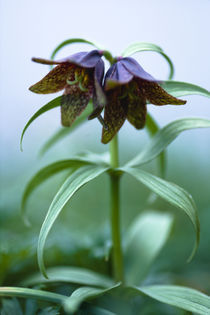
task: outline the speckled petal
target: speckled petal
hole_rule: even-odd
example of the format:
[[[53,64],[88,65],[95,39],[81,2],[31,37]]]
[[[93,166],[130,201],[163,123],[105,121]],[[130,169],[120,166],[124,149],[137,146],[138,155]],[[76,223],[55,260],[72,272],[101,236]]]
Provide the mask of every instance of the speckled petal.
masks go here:
[[[80,115],[87,105],[89,101],[92,96],[92,88],[89,88],[87,92],[81,91],[81,90],[78,85],[68,85],[70,86],[66,86],[64,94],[62,97],[61,104],[61,119],[62,125],[69,128],[76,118],[76,117]]]
[[[131,98],[130,97],[126,100],[128,105],[127,120],[137,129],[141,129],[144,127],[146,120],[146,114],[147,110],[146,105],[146,99],[145,97],[140,90],[136,90],[136,91],[135,95]]]
[[[123,106],[119,97],[120,93],[120,88],[119,88],[107,92],[107,104],[105,107],[104,120],[105,124],[107,127],[107,129],[103,128],[102,135],[102,143],[106,144],[107,143],[112,139],[121,127],[123,124],[126,118],[127,109]]]
[[[46,94],[53,93],[57,92],[65,88],[67,78],[71,80],[71,78],[74,79],[74,73],[76,68],[75,66],[68,63],[62,63],[49,72],[44,78],[37,83],[33,85],[29,88],[29,90],[35,93],[42,94]]]
[[[32,60],[34,62],[47,65],[56,65],[62,63],[59,61],[55,61],[46,59],[33,57]]]
[[[165,105],[169,104],[176,105],[183,105],[187,102],[184,100],[182,100],[174,97],[166,92],[160,85],[155,82],[150,82],[143,80],[139,80],[139,83],[147,100],[151,103],[155,105]]]

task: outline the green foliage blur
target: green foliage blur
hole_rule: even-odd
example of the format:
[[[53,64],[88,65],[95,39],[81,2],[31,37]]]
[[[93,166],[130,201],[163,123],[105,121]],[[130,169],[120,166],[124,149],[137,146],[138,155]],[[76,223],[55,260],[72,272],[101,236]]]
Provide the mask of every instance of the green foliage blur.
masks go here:
[[[199,152],[192,140],[198,132],[201,138],[204,131],[194,130],[180,136],[173,145],[169,147],[166,179],[176,183],[190,192],[196,202],[201,223],[201,240],[198,252],[191,263],[186,264],[194,239],[193,230],[187,218],[180,212],[161,200],[157,200],[157,209],[164,211],[169,210],[175,214],[175,223],[169,239],[167,243],[151,268],[148,277],[144,280],[144,284],[174,284],[188,286],[210,294],[209,269],[210,258],[209,251],[210,236],[209,232],[210,208],[210,196],[209,191],[210,183],[208,154],[209,150],[205,145],[201,146]],[[40,166],[47,165],[49,161],[55,161],[66,157],[71,149],[67,149],[71,141],[71,134],[57,147],[66,149],[59,150],[55,147],[42,159],[29,156],[24,165],[24,154],[11,157],[17,162],[11,167],[7,169],[7,162],[2,169],[0,223],[0,280],[1,286],[17,286],[26,276],[38,271],[36,249],[40,227],[50,203],[66,173],[58,174],[39,187],[31,196],[28,206],[28,214],[31,224],[30,228],[25,226],[20,215],[20,202],[22,193],[27,182]],[[87,268],[110,276],[111,268],[109,260],[110,233],[109,226],[109,182],[106,174],[82,188],[66,206],[54,226],[47,242],[45,257],[47,267],[54,266],[74,266]],[[149,191],[130,177],[124,175],[121,187],[121,211],[122,235],[129,225],[139,213],[148,208]],[[128,139],[125,144],[121,138],[120,144],[121,162],[125,161],[139,151]],[[148,135],[143,131],[138,140],[139,149],[148,142]],[[162,314],[181,314],[166,306],[162,307]],[[105,149],[101,146],[93,143],[89,140],[92,151],[98,152]],[[152,172],[156,173],[156,163],[147,164],[146,169]],[[145,314],[153,314],[148,311],[145,305]]]

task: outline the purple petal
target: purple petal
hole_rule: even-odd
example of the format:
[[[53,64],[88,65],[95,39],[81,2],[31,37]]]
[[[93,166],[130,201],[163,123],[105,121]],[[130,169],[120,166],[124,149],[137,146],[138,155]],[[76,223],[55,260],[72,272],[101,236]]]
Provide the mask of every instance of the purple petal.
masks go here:
[[[105,89],[108,90],[116,87],[117,86],[126,84],[130,82],[133,78],[133,74],[128,71],[124,66],[121,61],[116,62],[109,70],[107,73],[105,81]]]
[[[96,65],[94,73],[94,88],[95,86],[93,97],[93,104],[94,108],[93,112],[89,115],[88,119],[92,119],[96,117],[100,114],[104,107],[106,103],[106,97],[103,90],[102,85],[103,78],[104,74],[104,63],[102,59],[100,59]]]
[[[94,68],[98,62],[101,58],[101,54],[98,50],[94,50],[90,52],[80,52],[58,61],[61,62],[67,62],[86,68]]]
[[[130,57],[126,57],[121,60],[121,62],[126,69],[133,75],[141,79],[149,81],[158,81],[155,79],[140,66],[138,62],[134,59]]]

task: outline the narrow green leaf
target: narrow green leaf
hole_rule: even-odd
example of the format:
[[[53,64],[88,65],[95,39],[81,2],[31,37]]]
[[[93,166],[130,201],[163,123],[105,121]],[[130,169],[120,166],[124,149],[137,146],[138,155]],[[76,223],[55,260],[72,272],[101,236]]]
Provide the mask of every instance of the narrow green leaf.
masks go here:
[[[174,206],[184,211],[187,215],[191,221],[195,230],[196,236],[196,240],[194,248],[191,255],[187,261],[191,260],[195,253],[197,249],[199,243],[200,233],[200,227],[197,212],[196,206],[192,197],[189,193],[182,188],[178,186],[173,183],[166,181],[149,173],[139,169],[135,168],[124,167],[119,169],[124,171],[132,176],[142,183],[159,196]]]
[[[75,193],[79,189],[85,184],[97,177],[106,171],[109,168],[105,166],[90,165],[86,165],[81,167],[70,175],[63,184],[57,193],[53,200],[43,223],[41,229],[39,236],[38,246],[37,250],[39,267],[44,276],[47,278],[47,275],[45,269],[43,257],[43,253],[46,240],[49,233],[56,219],[61,211],[65,205],[71,198]]]
[[[162,86],[167,92],[175,97],[179,97],[187,95],[199,95],[203,96],[210,97],[210,91],[207,90],[199,86],[192,84],[184,82],[174,81],[163,81],[161,84]]]
[[[29,298],[33,298],[39,300],[45,301],[62,304],[64,302],[67,297],[63,295],[55,293],[45,291],[41,290],[32,289],[17,287],[0,287],[0,296],[5,297],[12,297]]]
[[[74,291],[71,296],[64,301],[64,310],[68,313],[74,313],[78,310],[80,305],[85,301],[92,298],[95,298],[104,294],[119,286],[120,285],[116,285],[107,289],[101,289],[90,287],[82,287]]]
[[[59,130],[55,132],[43,146],[40,152],[40,155],[43,155],[50,149],[59,141],[68,135],[80,126],[87,118],[91,113],[93,109],[92,108],[92,101],[90,101],[88,105],[84,111],[75,121],[72,125],[71,127],[63,127],[59,128]]]
[[[126,165],[130,167],[131,166],[138,166],[144,163],[146,163],[150,161],[160,154],[180,133],[186,130],[198,128],[206,128],[210,127],[210,120],[199,118],[188,118],[184,119],[180,119],[172,122],[157,132],[149,143],[143,150],[143,151],[132,160],[127,163]]]
[[[37,273],[25,279],[21,284],[24,286],[33,286],[42,283],[55,283],[55,282],[74,283],[84,285],[102,287],[109,287],[113,285],[113,281],[109,278],[103,275],[84,268],[74,267],[58,266],[60,267],[48,268],[47,270],[47,274],[49,278],[48,280],[39,273]]]
[[[98,49],[100,49],[100,47],[94,43],[90,41],[80,38],[71,38],[73,39],[69,39],[62,42],[54,49],[51,55],[51,59],[53,60],[55,56],[58,52],[59,50],[68,45],[75,43],[82,43],[89,44],[97,48]]]
[[[59,161],[51,164],[43,168],[36,173],[29,182],[26,187],[23,194],[21,205],[21,214],[27,225],[29,225],[29,223],[25,215],[27,201],[32,192],[42,183],[50,177],[54,175],[59,172],[64,171],[62,170],[68,169],[73,171],[76,167],[79,167],[86,164],[90,164],[90,161],[85,158],[80,157],[76,157],[72,159]]]
[[[196,290],[190,288],[178,286],[166,285],[155,285],[149,286],[144,287],[136,288],[136,290],[147,295],[154,299],[167,304],[198,314],[205,315],[210,314],[210,297]]]
[[[155,135],[159,130],[160,129],[156,122],[155,121],[149,113],[147,114],[146,123],[146,128],[151,137]],[[159,173],[160,177],[165,177],[166,167],[166,151],[163,150],[160,154],[158,159],[159,169]]]
[[[161,47],[158,46],[152,43],[143,42],[140,42],[132,44],[126,48],[122,54],[123,57],[128,57],[135,53],[145,51],[152,51],[156,52],[160,54],[165,58],[169,65],[170,70],[169,79],[172,79],[174,75],[174,68],[173,64],[171,60],[164,52]]]
[[[125,236],[125,248],[124,255],[126,270],[125,274],[126,278],[126,283],[129,285],[139,285],[142,280],[145,276],[149,269],[152,263],[159,253],[167,240],[172,226],[173,218],[170,214],[153,211],[149,210],[136,218],[135,218],[133,223],[127,232]]]
[[[29,120],[25,126],[22,132],[20,142],[20,147],[21,151],[23,150],[22,145],[23,138],[25,134],[26,131],[33,121],[41,115],[46,112],[56,107],[60,106],[61,98],[61,96],[59,96],[48,103],[39,109]]]

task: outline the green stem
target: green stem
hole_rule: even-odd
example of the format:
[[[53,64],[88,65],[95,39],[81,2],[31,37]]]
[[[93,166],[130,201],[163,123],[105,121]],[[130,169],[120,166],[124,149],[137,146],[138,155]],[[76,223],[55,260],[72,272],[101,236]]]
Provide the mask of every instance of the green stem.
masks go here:
[[[119,194],[120,186],[119,188],[120,180],[120,176],[115,173],[110,172],[111,204],[111,231],[112,235],[113,257],[112,255],[113,263],[113,269],[114,277],[116,282],[123,282],[124,278],[123,273],[123,258],[121,244],[120,221],[120,198]],[[118,139],[116,135],[110,144],[110,164],[112,168],[116,168],[119,166],[118,147]]]

